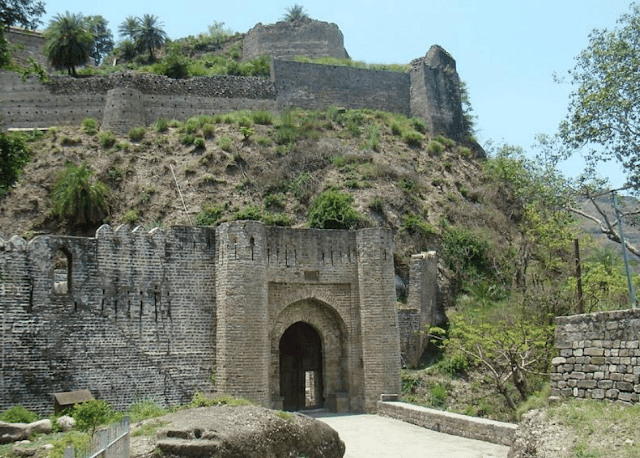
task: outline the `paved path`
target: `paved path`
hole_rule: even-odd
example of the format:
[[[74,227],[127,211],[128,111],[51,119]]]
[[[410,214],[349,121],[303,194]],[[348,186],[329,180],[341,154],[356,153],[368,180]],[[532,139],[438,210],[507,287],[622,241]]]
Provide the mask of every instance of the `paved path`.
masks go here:
[[[418,458],[422,457],[449,458],[506,458],[508,454],[508,447],[436,432],[394,419],[368,414],[351,414],[343,415],[321,412],[315,412],[310,415],[327,423],[337,431],[346,445],[346,452],[344,458]]]

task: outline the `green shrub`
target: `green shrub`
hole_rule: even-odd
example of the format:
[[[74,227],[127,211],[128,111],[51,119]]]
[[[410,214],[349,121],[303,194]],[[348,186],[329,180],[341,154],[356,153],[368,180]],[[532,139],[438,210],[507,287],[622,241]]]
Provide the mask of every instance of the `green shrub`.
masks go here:
[[[147,130],[143,127],[134,127],[136,128],[131,128],[128,133],[128,138],[132,141],[141,141],[144,136]]]
[[[434,140],[440,143],[444,146],[448,147],[452,147],[455,146],[455,141],[441,135],[437,135]]]
[[[98,135],[98,139],[101,145],[105,148],[109,148],[113,147],[116,143],[117,139],[114,133],[110,131],[103,131],[105,132],[100,132]]]
[[[329,229],[353,229],[363,218],[352,206],[353,198],[351,195],[343,193],[333,189],[328,189],[316,197],[311,204],[307,218],[307,223],[310,228]]]
[[[443,144],[435,140],[431,140],[428,145],[426,149],[428,153],[435,154],[441,154],[444,149],[444,148]]]
[[[81,226],[102,222],[109,212],[109,190],[104,183],[92,179],[93,172],[87,168],[87,164],[83,163],[79,168],[72,164],[68,164],[66,170],[60,174],[54,188],[52,200],[53,202],[52,213],[62,219],[66,219],[69,224]]]
[[[210,139],[214,137],[215,133],[215,127],[213,124],[209,123],[205,123],[202,127],[202,133],[204,138],[206,139]]]
[[[222,207],[217,206],[213,205],[209,205],[204,207],[202,211],[196,216],[196,226],[215,226],[220,219],[224,211]]]
[[[375,211],[380,213],[383,212],[384,208],[384,200],[381,196],[376,196],[372,201],[369,206],[371,209]]]
[[[252,128],[244,126],[241,126],[239,129],[242,135],[243,135],[243,138],[246,142],[255,132],[256,131]]]
[[[403,218],[403,227],[408,231],[412,233],[416,233],[421,235],[424,237],[429,237],[434,236],[439,234],[438,229],[434,226],[423,220],[419,216],[409,213]]]
[[[184,145],[189,146],[194,144],[196,139],[194,135],[190,133],[186,133],[181,139],[181,143]]]
[[[403,132],[403,129],[401,125],[397,122],[393,122],[391,125],[391,131],[394,136],[402,136]]]
[[[429,391],[429,395],[430,402],[433,407],[442,409],[442,408],[446,407],[446,403],[448,396],[447,389],[439,383],[437,383],[430,387]]]
[[[189,69],[191,62],[188,56],[183,55],[176,52],[171,52],[162,59],[162,60],[153,65],[152,72],[159,74],[175,79],[184,79],[190,77]]]
[[[137,422],[146,419],[155,418],[164,415],[168,413],[167,409],[164,408],[151,399],[137,401],[130,405],[125,414],[129,417],[131,422]]]
[[[4,193],[16,182],[22,171],[22,168],[30,161],[30,152],[26,144],[24,137],[20,135],[0,132],[0,196]]]
[[[167,118],[161,117],[155,122],[154,126],[154,130],[157,132],[165,132],[167,131],[169,127],[169,122]]]
[[[428,129],[426,124],[425,121],[419,118],[411,118],[411,122],[414,129],[418,132],[423,134],[427,133]]]
[[[279,226],[288,227],[293,224],[293,220],[289,216],[284,213],[277,213],[265,212],[263,215],[262,220],[265,224],[275,226]]]
[[[139,215],[136,209],[129,209],[123,216],[123,221],[128,224],[133,224],[139,219]]]
[[[232,147],[232,140],[230,137],[225,136],[221,137],[220,137],[217,143],[220,148],[224,151],[228,151],[227,152],[231,151]]]
[[[93,118],[89,117],[90,118],[85,118],[82,122],[82,130],[89,135],[95,135],[97,132],[99,128],[99,124],[97,120]]]
[[[76,427],[81,431],[87,432],[92,436],[93,436],[97,428],[102,425],[106,424],[111,421],[114,415],[114,412],[109,404],[102,400],[92,400],[84,403],[76,404],[73,408],[71,414],[76,421]]]
[[[91,438],[86,434],[76,431],[71,431],[61,435],[52,443],[53,447],[49,453],[49,458],[63,458],[65,450],[69,444],[76,450],[83,450],[90,446]]]
[[[260,136],[255,138],[255,141],[258,145],[263,146],[270,146],[273,142],[271,138],[262,136]]]
[[[421,145],[424,139],[424,135],[414,130],[403,132],[402,137],[406,144],[413,147],[417,147]]]
[[[196,138],[193,144],[196,149],[201,150],[205,149],[205,142],[204,138],[199,137],[197,138]]]
[[[272,125],[274,122],[274,116],[271,111],[261,110],[255,110],[250,113],[252,119],[255,124],[264,125]]]
[[[39,418],[38,414],[30,411],[21,405],[16,405],[6,410],[0,414],[0,421],[11,423],[31,423],[38,420]]]
[[[461,278],[491,275],[491,264],[488,257],[490,249],[490,243],[485,234],[462,227],[448,227],[443,231],[442,244],[442,258],[446,266],[458,274]]]
[[[234,213],[233,218],[235,220],[249,220],[260,221],[262,218],[262,211],[259,207],[253,206],[246,206]]]

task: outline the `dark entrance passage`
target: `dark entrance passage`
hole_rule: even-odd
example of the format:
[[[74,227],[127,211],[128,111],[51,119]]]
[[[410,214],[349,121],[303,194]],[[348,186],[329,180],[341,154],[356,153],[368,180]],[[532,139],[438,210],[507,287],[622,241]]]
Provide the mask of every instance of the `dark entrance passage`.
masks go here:
[[[319,335],[309,324],[298,322],[289,327],[284,333],[279,343],[280,361],[280,394],[284,398],[283,405],[284,410],[291,411],[323,407],[324,402],[323,395],[322,358],[322,343]]]

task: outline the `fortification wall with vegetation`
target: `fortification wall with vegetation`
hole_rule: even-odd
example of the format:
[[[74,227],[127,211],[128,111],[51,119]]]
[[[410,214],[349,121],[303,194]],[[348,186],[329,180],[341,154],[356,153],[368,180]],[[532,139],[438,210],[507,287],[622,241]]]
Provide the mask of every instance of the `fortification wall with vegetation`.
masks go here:
[[[551,375],[552,394],[556,396],[579,398],[605,399],[627,403],[637,403],[640,399],[640,309],[627,310],[595,313],[556,318],[556,336],[555,343],[561,355],[553,359],[553,371]]]
[[[431,63],[443,60],[425,58],[421,68],[429,68],[438,78],[431,82],[424,71],[419,79],[404,73],[370,70],[278,60],[272,62],[271,79],[231,76],[201,77],[179,80],[157,75],[138,73],[118,73],[106,76],[75,78],[60,76],[52,77],[50,82],[42,83],[33,77],[24,82],[16,73],[0,71],[0,114],[4,129],[17,128],[42,128],[60,125],[78,125],[85,118],[92,117],[102,122],[102,129],[123,133],[134,127],[146,126],[161,118],[184,120],[197,115],[229,112],[240,109],[281,110],[297,107],[312,109],[325,109],[332,106],[379,109],[422,118],[434,133],[444,133],[454,139],[462,136],[462,123],[459,84],[454,62],[441,71],[431,69]],[[139,91],[133,98],[118,96],[118,91]],[[447,53],[439,47],[433,47],[428,56]],[[419,81],[420,85],[414,86],[413,80]]]

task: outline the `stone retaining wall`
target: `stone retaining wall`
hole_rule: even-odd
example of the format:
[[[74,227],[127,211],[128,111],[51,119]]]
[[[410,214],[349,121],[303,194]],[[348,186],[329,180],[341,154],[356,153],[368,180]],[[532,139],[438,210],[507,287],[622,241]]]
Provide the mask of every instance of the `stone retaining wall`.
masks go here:
[[[627,310],[587,314],[556,318],[556,346],[561,354],[553,360],[553,372],[551,376],[552,395],[579,398],[606,399],[630,404],[637,403],[640,399],[640,347],[639,342],[640,320],[640,309]]]
[[[510,446],[513,440],[517,426],[513,424],[500,422],[481,418],[471,417],[454,413],[442,411],[400,402],[392,402],[378,401],[378,414],[384,416],[397,419],[439,432],[503,445]]]

